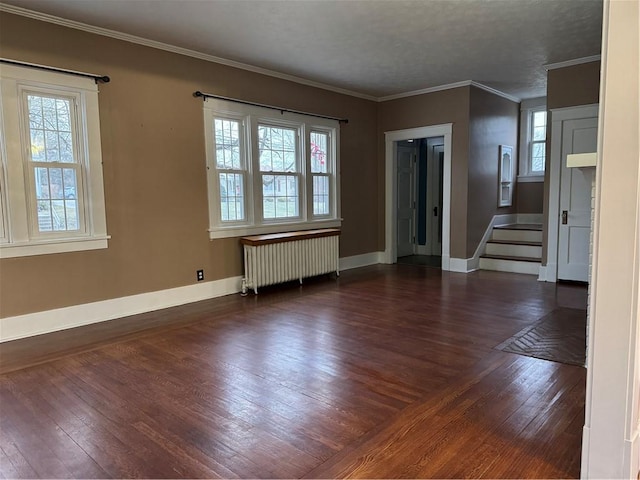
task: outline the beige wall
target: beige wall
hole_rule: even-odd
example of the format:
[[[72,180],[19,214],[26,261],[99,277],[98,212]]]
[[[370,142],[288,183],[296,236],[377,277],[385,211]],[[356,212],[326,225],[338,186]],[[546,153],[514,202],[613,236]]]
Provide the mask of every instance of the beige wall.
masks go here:
[[[516,204],[517,198],[514,191],[513,203],[511,207],[498,208],[499,186],[499,145],[508,145],[514,147],[514,155],[518,150],[518,123],[520,112],[519,104],[475,87],[471,87],[469,126],[468,189],[467,230],[467,245],[465,258],[472,257],[494,215],[498,215],[516,213]],[[514,169],[518,169],[514,158]]]
[[[527,214],[541,214],[543,210],[544,196],[544,182],[518,182],[516,193],[517,199],[516,204],[518,213]]]
[[[467,193],[469,129],[469,108],[470,86],[453,89],[379,103],[378,126],[379,130],[378,143],[378,191],[384,192],[385,171],[384,173],[385,157],[384,132],[449,123],[453,123],[452,136],[451,238],[450,251],[453,258],[465,258],[467,231]],[[384,195],[380,195],[378,202],[378,250],[384,250],[385,216],[385,202]]]
[[[0,260],[0,318],[187,285],[195,283],[195,269],[205,268],[206,281],[241,275],[241,252],[237,239],[209,241],[202,100],[193,98],[192,93],[197,90],[350,119],[341,129],[341,182],[343,229],[341,240],[341,257],[376,251],[379,246],[377,201],[379,197],[376,103],[200,60],[9,14],[0,14],[0,39],[3,57],[66,68],[109,75],[112,82],[100,86],[99,94],[107,224],[111,239],[106,250],[6,259]]]
[[[593,104],[599,103],[600,73],[600,61],[596,61],[548,71],[547,86],[547,109],[550,113],[551,109]],[[552,135],[551,125],[553,116],[549,113],[547,127],[546,157],[544,190],[543,213],[543,236],[545,240],[543,246],[542,264],[547,265],[547,247],[549,240],[547,236],[547,228],[549,208],[549,176]]]

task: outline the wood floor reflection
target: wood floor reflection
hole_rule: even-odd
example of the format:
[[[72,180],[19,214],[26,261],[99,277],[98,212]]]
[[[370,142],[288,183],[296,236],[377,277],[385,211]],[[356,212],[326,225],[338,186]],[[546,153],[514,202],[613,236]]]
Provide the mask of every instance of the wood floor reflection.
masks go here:
[[[586,308],[586,288],[540,283],[535,277],[495,272],[449,273],[434,269],[399,265],[378,266],[344,272],[337,281],[321,277],[299,288],[290,285],[263,290],[259,296],[231,296],[1,345],[0,360],[5,373],[0,376],[0,474],[6,478],[128,478],[135,477],[158,478],[570,478],[579,476],[581,433],[584,420],[585,368],[497,351],[494,347],[558,307]]]

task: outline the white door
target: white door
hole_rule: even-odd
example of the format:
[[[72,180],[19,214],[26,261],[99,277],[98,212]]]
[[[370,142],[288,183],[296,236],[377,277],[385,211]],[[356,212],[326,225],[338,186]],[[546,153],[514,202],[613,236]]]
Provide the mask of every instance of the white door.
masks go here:
[[[416,147],[412,146],[398,145],[397,150],[397,256],[400,257],[414,254],[414,241],[415,203],[414,199],[415,183],[415,171]]]
[[[427,226],[427,244],[431,255],[441,256],[442,252],[442,208],[443,198],[442,194],[443,172],[444,146],[440,138],[437,144],[428,144],[427,167],[427,180],[428,184],[427,193],[427,213],[428,217]]]
[[[589,252],[591,233],[591,201],[592,183],[595,172],[595,167],[579,168],[567,168],[566,159],[568,154],[596,152],[597,144],[597,117],[575,120],[565,120],[562,125],[562,140],[560,198],[560,213],[558,233],[558,279],[587,282],[589,271]]]

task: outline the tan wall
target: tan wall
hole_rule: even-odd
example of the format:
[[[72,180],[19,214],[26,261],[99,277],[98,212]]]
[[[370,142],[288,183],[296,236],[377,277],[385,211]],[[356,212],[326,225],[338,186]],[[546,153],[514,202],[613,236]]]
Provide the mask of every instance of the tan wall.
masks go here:
[[[453,258],[465,258],[467,233],[467,171],[469,138],[468,124],[470,87],[459,88],[399,99],[380,103],[378,111],[379,136],[378,141],[378,190],[384,193],[385,171],[384,173],[385,157],[384,132],[449,123],[453,123],[452,136],[451,240],[450,251]],[[382,193],[378,200],[378,244],[379,250],[384,250],[385,216],[385,199]]]
[[[341,182],[343,229],[341,240],[341,257],[376,251],[379,247],[378,202],[379,194],[376,103],[200,60],[4,13],[0,17],[2,56],[24,61],[109,75],[112,83],[101,85],[99,94],[107,224],[108,232],[112,237],[106,250],[6,259],[0,261],[0,318],[181,286],[195,283],[195,269],[205,268],[206,281],[241,275],[241,252],[237,239],[209,241],[202,100],[193,98],[192,93],[197,90],[350,119],[341,129]]]
[[[517,186],[517,200],[516,204],[518,213],[527,214],[541,214],[543,209],[544,195],[544,182],[519,182]]]
[[[600,61],[596,61],[548,71],[547,86],[547,110],[599,103],[600,71]],[[543,236],[545,240],[543,243],[542,264],[547,265],[547,247],[549,240],[547,236],[547,228],[549,209],[549,176],[552,135],[551,126],[552,116],[548,114],[544,192],[543,215]]]
[[[591,62],[548,71],[547,86],[547,109],[560,108],[598,103],[599,99],[600,67],[600,61]]]
[[[494,215],[511,214],[516,212],[516,193],[514,192],[512,207],[498,207],[499,189],[499,145],[508,145],[513,147],[514,155],[518,150],[518,136],[519,104],[475,87],[471,87],[470,102],[469,133],[467,233],[466,259],[472,257]],[[518,169],[514,158],[514,169]]]

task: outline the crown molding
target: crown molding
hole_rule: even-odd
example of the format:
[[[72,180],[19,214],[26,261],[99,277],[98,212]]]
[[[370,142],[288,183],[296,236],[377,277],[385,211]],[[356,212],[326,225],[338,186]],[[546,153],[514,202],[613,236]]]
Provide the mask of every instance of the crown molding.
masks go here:
[[[601,59],[601,55],[596,55],[574,59],[561,62],[548,64],[544,65],[546,71],[558,69],[591,62],[600,61]]]
[[[486,91],[493,94],[501,97],[516,103],[521,103],[522,99],[508,94],[498,90],[475,81],[471,81],[471,85]]]
[[[387,96],[379,97],[375,100],[378,102],[382,102],[404,98],[414,96],[437,92],[471,85],[473,83],[469,80],[465,80],[467,81],[462,81],[438,86],[430,87],[418,90],[395,94]]]
[[[510,95],[475,81],[469,80],[457,82],[423,89],[402,93],[377,98],[377,102],[383,102],[403,98],[431,93],[468,86],[473,86],[481,89],[493,94],[517,103],[521,102],[520,98]]]
[[[299,77],[215,56],[137,36],[87,24],[7,4],[0,3],[0,11],[54,24],[124,41],[174,53],[210,62],[232,67],[301,84],[371,101],[378,101],[377,97],[345,89]]]

